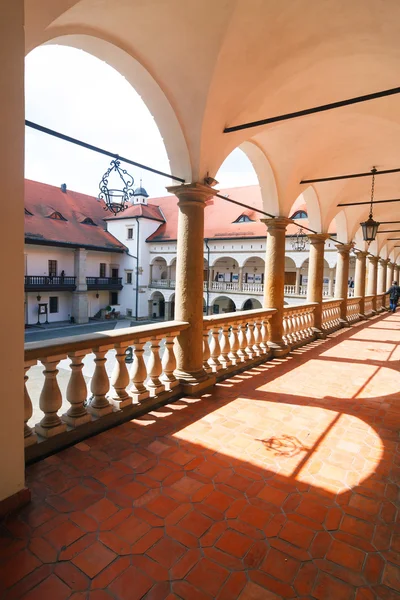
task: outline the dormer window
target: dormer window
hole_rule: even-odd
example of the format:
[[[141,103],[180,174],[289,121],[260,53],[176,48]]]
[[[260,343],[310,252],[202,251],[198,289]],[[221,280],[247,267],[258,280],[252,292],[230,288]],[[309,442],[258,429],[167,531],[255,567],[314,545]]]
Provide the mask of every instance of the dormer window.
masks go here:
[[[250,222],[254,222],[248,215],[244,214],[240,215],[233,223],[241,223]]]
[[[86,217],[82,222],[82,224],[85,224],[93,226],[97,226],[97,225],[90,217]]]
[[[307,219],[308,217],[307,213],[303,210],[298,210],[289,218],[294,219]]]
[[[60,212],[56,211],[53,212],[53,213],[48,216],[48,218],[55,220],[63,221],[67,221],[67,220]]]

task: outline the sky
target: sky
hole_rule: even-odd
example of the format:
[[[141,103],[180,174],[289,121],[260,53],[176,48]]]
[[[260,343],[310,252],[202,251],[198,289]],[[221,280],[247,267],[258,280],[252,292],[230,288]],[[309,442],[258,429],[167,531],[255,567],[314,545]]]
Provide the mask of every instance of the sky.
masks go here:
[[[106,63],[80,50],[64,46],[46,45],[37,48],[26,57],[25,84],[26,108],[26,119],[163,171],[170,172],[168,157],[156,123],[143,101],[126,79]],[[100,179],[109,166],[109,158],[33,130],[26,127],[25,172],[26,178],[57,186],[66,183],[69,189],[96,196]],[[219,188],[258,184],[257,178],[250,162],[242,151],[236,149],[224,162],[216,177],[219,182]],[[123,164],[134,178],[136,187],[142,178],[143,185],[151,197],[166,195],[165,185],[169,185],[169,180]]]

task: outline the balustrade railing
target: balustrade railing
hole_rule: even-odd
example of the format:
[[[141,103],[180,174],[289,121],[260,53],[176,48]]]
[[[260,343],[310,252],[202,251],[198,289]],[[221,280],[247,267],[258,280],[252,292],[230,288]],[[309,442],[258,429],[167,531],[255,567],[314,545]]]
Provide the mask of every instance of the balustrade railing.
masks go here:
[[[365,316],[372,316],[373,312],[373,302],[374,296],[372,295],[368,295],[370,296],[365,296],[364,305],[364,312]]]
[[[222,315],[208,316],[203,319],[203,365],[206,372],[222,374],[227,370],[232,371],[239,370],[245,365],[261,359],[267,360],[270,354],[268,346],[268,321],[276,311],[272,309],[256,309],[247,311],[228,313]]]
[[[378,294],[376,297],[376,308],[377,312],[382,312],[386,307],[386,303],[387,295],[383,294]]]
[[[309,303],[295,306],[288,306],[284,307],[283,325],[284,331],[283,339],[287,344],[293,348],[301,346],[308,343],[315,338],[313,329],[314,323],[314,311],[317,304],[315,303]]]
[[[322,308],[322,328],[325,332],[329,333],[337,330],[341,328],[341,323],[340,319],[341,313],[341,305],[343,300],[339,299],[333,300],[324,300]]]
[[[124,411],[133,405],[139,405],[149,399],[169,395],[179,384],[174,374],[176,363],[173,346],[175,337],[182,331],[189,327],[188,323],[172,321],[157,326],[149,325],[55,340],[29,343],[25,344],[25,377],[24,428],[25,446],[30,446],[69,430],[76,428],[114,412],[119,412],[121,422],[124,418]],[[44,366],[43,379],[39,384],[40,391],[39,404],[42,419],[31,428],[28,423],[33,413],[33,407],[26,383],[29,377],[29,370],[39,362]],[[58,381],[58,368],[60,361],[69,359],[69,377],[64,400]],[[83,372],[83,359],[94,353],[94,369],[90,384],[90,394]],[[127,347],[133,347],[133,361],[129,369],[125,361]],[[106,364],[109,359],[115,362],[111,377],[107,374]],[[149,344],[147,364],[144,359],[144,346]],[[160,357],[160,342],[164,340],[162,361]],[[60,414],[60,409],[67,403],[68,408],[64,414]],[[118,416],[114,416],[113,424],[118,422]],[[116,350],[112,355],[109,350]]]
[[[296,286],[294,285],[284,285],[284,294],[287,295],[294,295],[296,292]]]
[[[350,324],[356,322],[360,320],[360,297],[354,297],[354,296],[347,299],[347,309],[346,314],[347,320]]]

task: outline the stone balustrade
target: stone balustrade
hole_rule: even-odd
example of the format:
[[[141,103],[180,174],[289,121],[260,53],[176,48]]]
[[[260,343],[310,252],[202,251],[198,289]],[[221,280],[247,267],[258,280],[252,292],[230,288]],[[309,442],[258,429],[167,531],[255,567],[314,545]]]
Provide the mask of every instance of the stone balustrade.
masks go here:
[[[324,332],[329,333],[337,330],[341,328],[341,323],[340,319],[341,315],[341,305],[343,301],[342,299],[337,299],[333,300],[323,300],[322,317],[322,328]]]
[[[24,437],[27,454],[34,458],[46,452],[49,444],[43,443],[54,437],[69,433],[73,430],[86,427],[86,434],[108,427],[106,423],[98,427],[95,422],[104,419],[116,425],[145,407],[148,411],[152,406],[179,393],[179,384],[174,374],[176,363],[173,344],[176,336],[189,327],[188,323],[171,321],[155,326],[149,325],[39,342],[25,343]],[[33,408],[26,384],[29,377],[29,369],[39,362],[44,366],[44,376],[38,405],[43,417],[32,429],[28,423],[32,416]],[[70,408],[60,415],[63,399],[57,378],[59,362],[65,359],[70,359],[70,372],[65,395]],[[83,373],[83,358],[94,353],[94,371],[90,384],[90,394]],[[107,373],[106,366],[109,350],[115,350],[115,365],[111,378]],[[129,368],[125,361],[126,352],[129,347],[133,347],[133,361]],[[146,365],[144,358],[144,345],[149,344],[150,354]],[[162,361],[160,357],[160,342],[164,341]],[[86,436],[82,433],[75,436],[78,440]],[[31,449],[42,444],[44,449]]]
[[[376,310],[377,312],[381,312],[385,310],[386,307],[387,309],[387,302],[388,296],[385,294],[378,294],[376,297]]]
[[[308,343],[315,338],[313,327],[314,327],[314,310],[318,303],[309,303],[295,306],[285,306],[284,309],[283,323],[284,327],[284,334],[283,338],[286,344],[292,348],[296,348]]]
[[[353,296],[347,299],[347,309],[346,316],[348,323],[352,324],[360,320],[360,297]]]
[[[364,315],[367,317],[372,316],[374,313],[374,307],[373,305],[375,296],[371,295],[367,295],[369,296],[365,296],[364,305]]]
[[[256,309],[247,311],[227,313],[222,315],[208,316],[203,319],[203,366],[206,372],[215,373],[219,376],[237,371],[256,362],[262,362],[270,357],[268,345],[268,322],[276,311],[272,309]]]

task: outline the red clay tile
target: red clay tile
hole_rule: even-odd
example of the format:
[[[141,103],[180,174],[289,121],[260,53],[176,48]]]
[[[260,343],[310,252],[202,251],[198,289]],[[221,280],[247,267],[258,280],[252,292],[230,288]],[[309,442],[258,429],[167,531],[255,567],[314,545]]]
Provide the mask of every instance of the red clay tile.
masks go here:
[[[74,591],[87,590],[91,581],[78,569],[70,562],[60,562],[55,566],[54,572],[60,579]]]
[[[134,516],[130,516],[130,517],[124,520],[122,524],[115,529],[115,533],[124,540],[131,544],[133,544],[146,534],[150,529],[148,523]]]
[[[175,501],[170,498],[163,496],[159,495],[146,504],[146,509],[154,513],[158,516],[164,518],[175,509],[179,505]]]
[[[24,596],[24,600],[43,600],[49,598],[57,598],[57,600],[65,600],[70,596],[71,592],[70,588],[55,575],[51,575],[41,583],[25,595]]]
[[[209,529],[213,522],[211,519],[200,513],[196,511],[191,511],[179,522],[179,526],[192,533],[199,538]]]
[[[262,566],[262,570],[279,580],[288,583],[292,582],[298,570],[300,565],[299,561],[295,560],[289,556],[273,548],[268,553]]]
[[[44,538],[36,537],[31,539],[29,546],[29,550],[43,563],[52,563],[56,562],[58,554],[57,550],[48,542]]]
[[[0,569],[0,590],[3,588],[7,588],[13,585],[41,565],[40,561],[31,553],[27,550],[22,550],[1,564]]]
[[[334,539],[327,553],[326,558],[331,561],[350,569],[360,571],[363,565],[366,556],[364,552]]]
[[[94,518],[99,522],[103,521],[107,519],[117,512],[118,510],[114,503],[110,502],[107,498],[103,498],[88,508],[86,510],[87,514]]]
[[[198,588],[214,597],[215,597],[228,577],[229,573],[226,569],[204,558],[202,558],[190,572],[187,578],[188,582],[189,582]]]
[[[296,546],[307,549],[309,547],[312,540],[314,536],[314,531],[312,531],[299,524],[289,521],[283,526],[283,527],[279,534],[279,537]]]
[[[140,600],[149,591],[153,584],[152,580],[145,574],[133,566],[131,566],[115,579],[108,587],[109,591],[117,598],[121,598],[121,600]]]
[[[241,558],[245,555],[252,545],[253,541],[243,535],[231,530],[226,530],[216,543],[216,547],[223,551],[236,557]]]
[[[390,588],[400,592],[400,567],[387,563],[385,569],[383,577],[382,582],[383,583]]]
[[[317,600],[352,600],[354,596],[354,590],[351,586],[332,577],[324,573],[320,572],[317,578],[317,581],[313,591],[313,597],[317,598]]]
[[[267,485],[258,493],[258,497],[264,500],[269,503],[279,506],[283,505],[288,495],[288,494],[274,487]]]
[[[81,553],[76,556],[72,561],[74,564],[91,578],[95,577],[95,576],[112,562],[116,558],[116,554],[99,542],[95,542]]]
[[[185,551],[184,547],[180,544],[176,542],[169,538],[164,537],[159,541],[149,550],[148,555],[159,563],[166,568],[171,568],[184,553]]]
[[[45,535],[45,539],[51,543],[56,549],[60,550],[67,547],[74,542],[84,535],[84,532],[73,523],[68,521],[56,527],[49,532]]]

